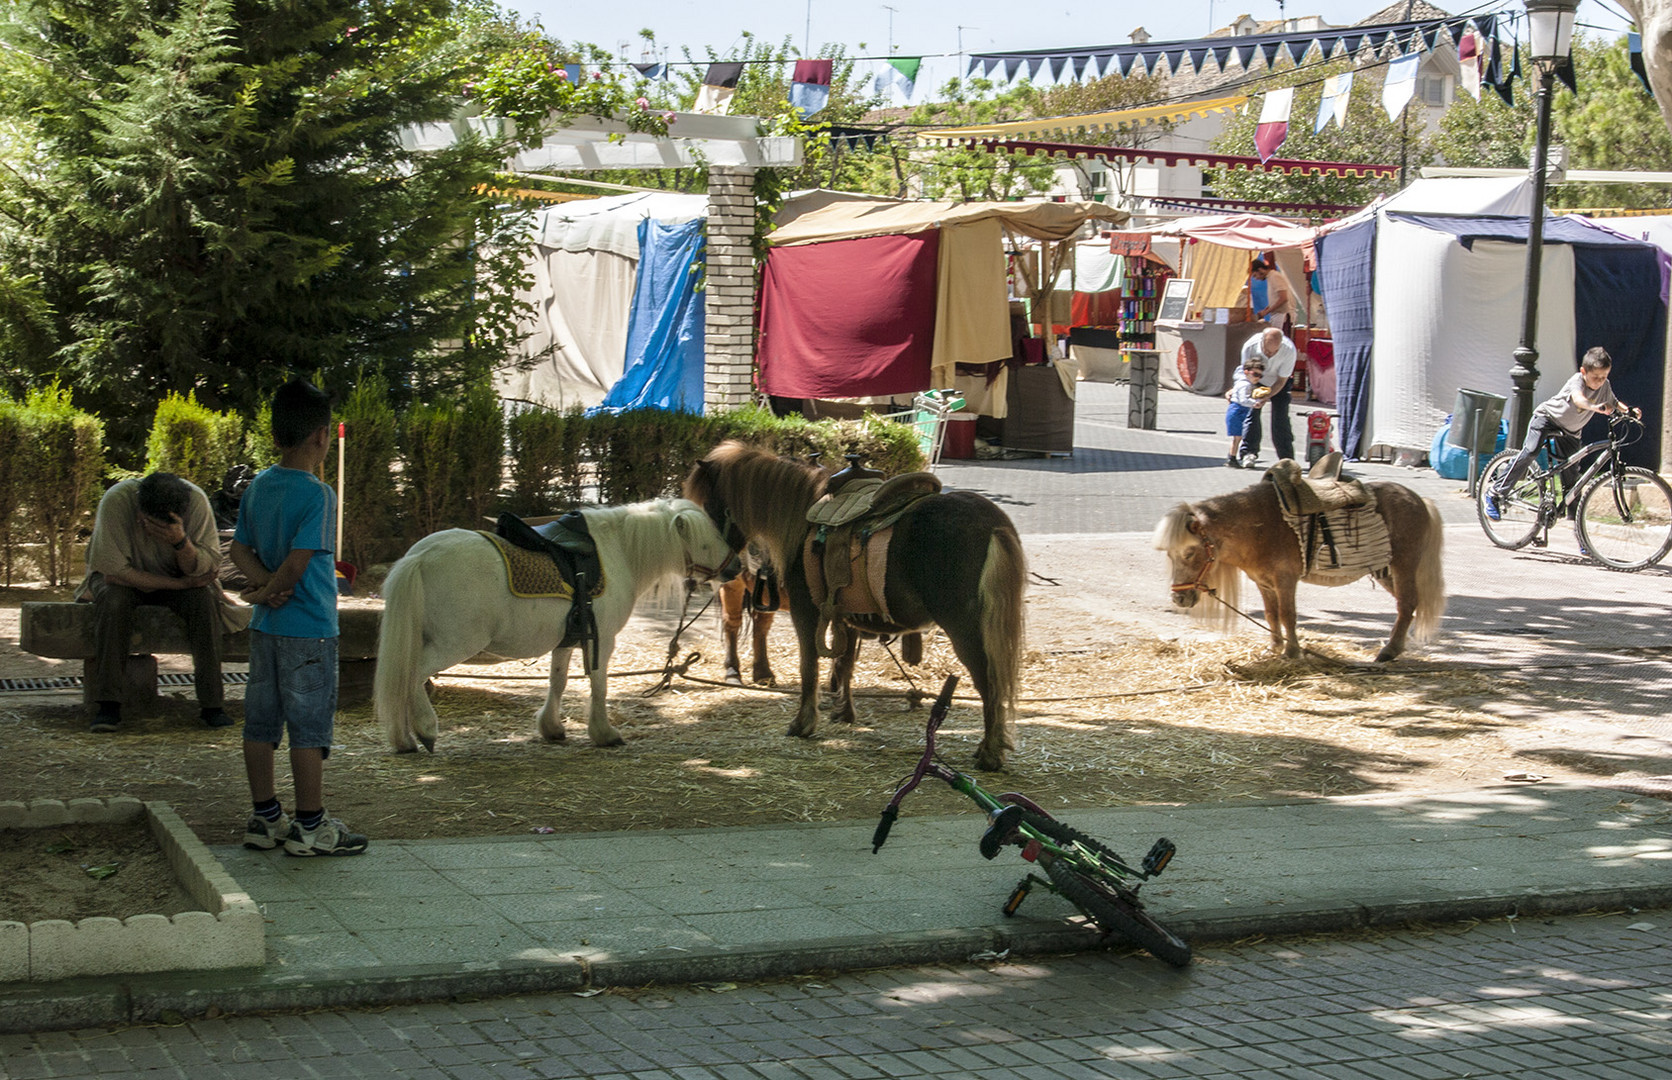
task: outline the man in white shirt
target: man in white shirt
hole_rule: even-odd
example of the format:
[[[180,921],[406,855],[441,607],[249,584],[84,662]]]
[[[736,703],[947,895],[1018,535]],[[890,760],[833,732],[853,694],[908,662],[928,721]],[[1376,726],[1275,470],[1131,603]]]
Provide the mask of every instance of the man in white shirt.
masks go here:
[[[1241,363],[1245,366],[1252,360],[1264,361],[1264,373],[1252,396],[1267,403],[1265,409],[1251,409],[1244,425],[1241,459],[1244,468],[1256,468],[1262,435],[1261,413],[1270,411],[1273,444],[1279,459],[1294,458],[1294,441],[1289,413],[1290,397],[1289,384],[1297,359],[1296,348],[1280,329],[1268,327],[1248,339],[1241,352]]]

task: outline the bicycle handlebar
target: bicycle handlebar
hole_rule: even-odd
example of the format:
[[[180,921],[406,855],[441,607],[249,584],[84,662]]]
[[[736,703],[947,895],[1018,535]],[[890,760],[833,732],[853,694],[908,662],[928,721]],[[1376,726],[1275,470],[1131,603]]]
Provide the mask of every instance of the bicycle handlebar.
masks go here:
[[[881,819],[873,835],[873,854],[878,853],[898,815],[899,807],[905,796],[911,792],[929,772],[933,762],[935,743],[935,734],[947,716],[958,679],[955,674],[948,676],[930,711],[926,727],[925,750],[911,776],[900,785],[881,815]]]

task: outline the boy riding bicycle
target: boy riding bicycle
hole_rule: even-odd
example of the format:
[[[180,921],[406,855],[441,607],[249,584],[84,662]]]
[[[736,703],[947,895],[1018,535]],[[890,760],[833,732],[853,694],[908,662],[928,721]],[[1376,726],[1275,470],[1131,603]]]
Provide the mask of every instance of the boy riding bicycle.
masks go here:
[[[1513,464],[1488,490],[1483,501],[1485,515],[1494,522],[1502,519],[1499,503],[1525,474],[1533,459],[1548,439],[1555,440],[1556,451],[1564,461],[1582,447],[1580,435],[1591,414],[1611,415],[1616,409],[1641,416],[1640,410],[1631,409],[1614,396],[1609,380],[1613,360],[1607,351],[1599,346],[1589,349],[1582,359],[1580,369],[1565,383],[1560,392],[1538,406],[1532,415],[1527,433]],[[1565,467],[1562,471],[1563,490],[1571,495],[1577,470]],[[1574,517],[1575,507],[1570,501],[1565,516]]]

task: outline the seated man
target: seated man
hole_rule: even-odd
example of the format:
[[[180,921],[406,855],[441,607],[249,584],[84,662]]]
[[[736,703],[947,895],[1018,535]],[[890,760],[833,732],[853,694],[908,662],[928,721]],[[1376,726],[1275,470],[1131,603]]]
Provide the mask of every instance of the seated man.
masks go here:
[[[91,732],[114,732],[120,727],[123,671],[133,631],[133,610],[139,603],[167,606],[182,617],[192,652],[197,696],[204,725],[223,728],[234,722],[223,711],[224,689],[221,668],[224,595],[216,580],[221,557],[215,518],[204,491],[175,475],[161,472],[117,483],[102,496],[86,555],[88,574],[76,592],[76,600],[91,600],[95,607],[95,655],[87,694],[98,706],[90,727]]]

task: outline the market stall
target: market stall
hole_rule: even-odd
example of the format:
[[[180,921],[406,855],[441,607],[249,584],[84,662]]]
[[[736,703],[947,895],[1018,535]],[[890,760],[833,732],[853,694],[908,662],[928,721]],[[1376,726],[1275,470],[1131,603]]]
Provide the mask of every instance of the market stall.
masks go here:
[[[1158,314],[1155,324],[1155,347],[1159,353],[1161,386],[1208,395],[1222,395],[1230,386],[1243,344],[1256,330],[1248,304],[1249,263],[1261,252],[1273,254],[1292,301],[1294,337],[1303,340],[1309,327],[1306,321],[1314,306],[1308,282],[1305,253],[1316,233],[1311,227],[1280,218],[1254,214],[1194,216],[1110,235],[1112,249],[1125,251],[1130,258],[1152,250],[1157,239],[1178,240],[1177,279],[1191,283],[1184,301]]]

